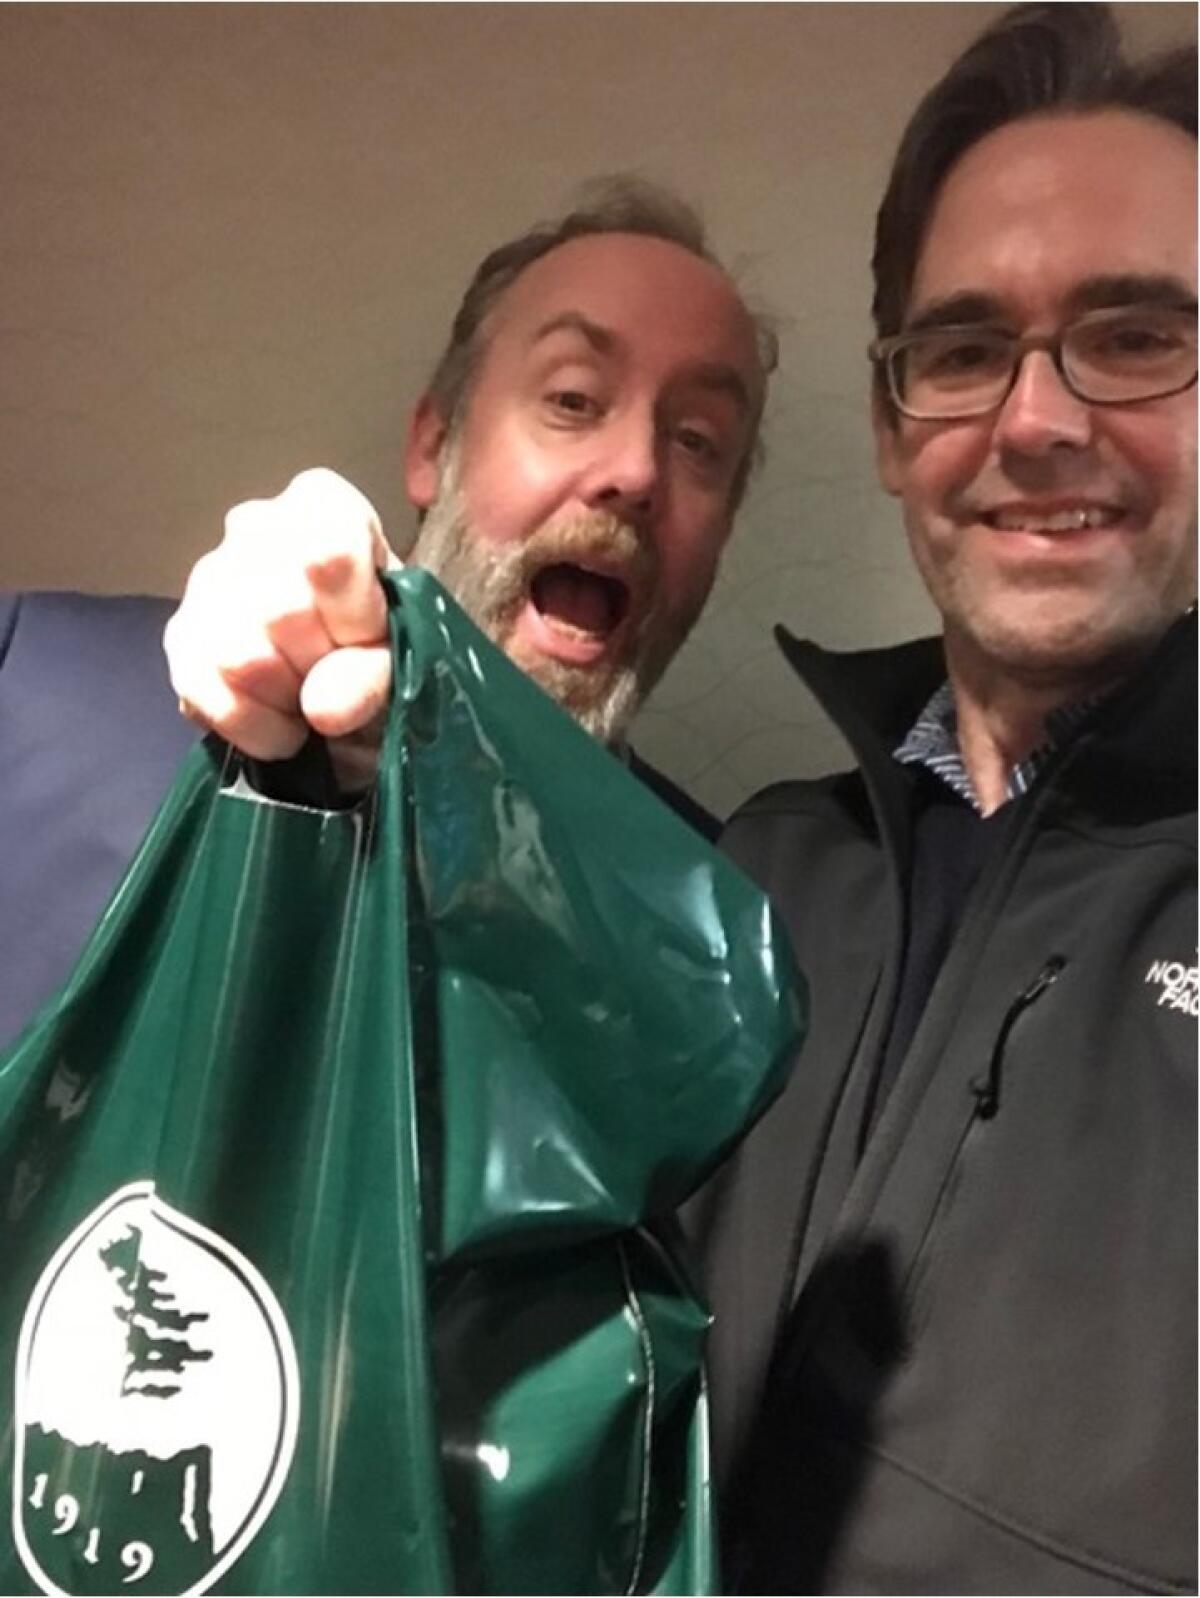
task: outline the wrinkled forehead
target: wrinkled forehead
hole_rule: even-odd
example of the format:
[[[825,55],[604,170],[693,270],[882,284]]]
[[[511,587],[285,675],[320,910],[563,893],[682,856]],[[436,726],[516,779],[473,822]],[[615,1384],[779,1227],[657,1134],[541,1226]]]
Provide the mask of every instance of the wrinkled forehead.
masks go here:
[[[748,407],[758,413],[766,386],[754,323],[731,280],[720,268],[672,242],[649,236],[613,233],[568,240],[528,266],[506,290],[484,320],[483,367],[494,361],[519,361],[552,332],[574,328],[601,354],[608,354],[651,383],[669,384],[697,370],[724,371],[745,393]]]

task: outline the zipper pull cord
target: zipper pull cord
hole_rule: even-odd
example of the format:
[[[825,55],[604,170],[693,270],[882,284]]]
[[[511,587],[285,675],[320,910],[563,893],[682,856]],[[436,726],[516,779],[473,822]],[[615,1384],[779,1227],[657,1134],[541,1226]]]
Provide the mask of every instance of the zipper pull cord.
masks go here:
[[[977,1101],[977,1113],[981,1119],[992,1119],[999,1109],[1002,1063],[1009,1036],[1016,1021],[1057,979],[1067,962],[1063,956],[1055,955],[1049,958],[1036,977],[1011,1003],[1003,1019],[991,1056],[986,1077],[971,1080],[970,1088]]]

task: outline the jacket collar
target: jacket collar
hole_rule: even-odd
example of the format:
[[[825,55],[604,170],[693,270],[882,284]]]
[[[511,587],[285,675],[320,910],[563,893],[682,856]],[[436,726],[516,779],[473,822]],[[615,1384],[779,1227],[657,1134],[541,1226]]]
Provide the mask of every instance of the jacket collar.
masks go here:
[[[1173,625],[1146,661],[1083,722],[1077,739],[1079,772],[1104,780],[1195,781],[1197,700],[1196,670],[1197,620],[1195,606]],[[785,656],[852,747],[865,772],[882,776],[894,750],[946,674],[941,639],[921,639],[887,648],[845,652],[828,650],[777,627],[774,634]]]

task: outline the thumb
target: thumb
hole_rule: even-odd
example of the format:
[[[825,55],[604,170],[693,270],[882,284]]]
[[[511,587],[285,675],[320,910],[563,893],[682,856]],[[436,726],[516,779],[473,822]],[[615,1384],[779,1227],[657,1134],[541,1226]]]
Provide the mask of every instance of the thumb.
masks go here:
[[[386,710],[391,688],[391,654],[388,645],[344,647],[334,650],[316,663],[305,678],[300,691],[300,707],[305,720],[317,731],[327,737],[339,737],[363,729]]]

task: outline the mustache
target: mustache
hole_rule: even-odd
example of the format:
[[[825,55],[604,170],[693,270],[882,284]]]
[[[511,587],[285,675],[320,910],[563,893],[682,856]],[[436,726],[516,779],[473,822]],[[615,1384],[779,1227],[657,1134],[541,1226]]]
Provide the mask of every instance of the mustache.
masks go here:
[[[644,610],[656,595],[660,562],[657,547],[648,532],[605,508],[586,508],[569,517],[554,517],[515,540],[491,541],[478,536],[468,517],[462,479],[461,437],[454,430],[445,446],[437,494],[421,526],[409,559],[438,575],[483,628],[499,611],[516,605],[519,588],[527,593],[538,572],[556,564],[574,564],[620,580],[628,589],[631,608]]]
[[[492,642],[503,650],[540,572],[559,564],[575,565],[622,583],[628,592],[621,655],[600,672],[549,659],[530,661],[524,668],[584,729],[604,743],[618,743],[647,693],[657,682],[695,619],[664,624],[660,554],[650,533],[606,509],[587,508],[570,515],[556,516],[524,535],[504,541],[487,540],[475,531],[462,492],[458,439],[448,442],[437,494],[421,524],[408,560],[432,572]]]
[[[519,611],[540,572],[559,564],[574,565],[621,582],[628,592],[629,608],[639,619],[639,633],[655,609],[660,561],[654,541],[646,531],[607,510],[589,510],[541,525],[520,539],[498,542],[483,540],[471,528],[457,484],[452,482],[427,515],[409,559],[438,576],[478,624],[492,634]]]
[[[537,528],[513,552],[498,551],[498,565],[505,570],[510,583],[517,582],[527,592],[539,573],[555,565],[572,565],[618,581],[627,589],[631,608],[639,612],[656,589],[660,559],[652,539],[643,531],[609,512],[584,512],[567,520]]]

